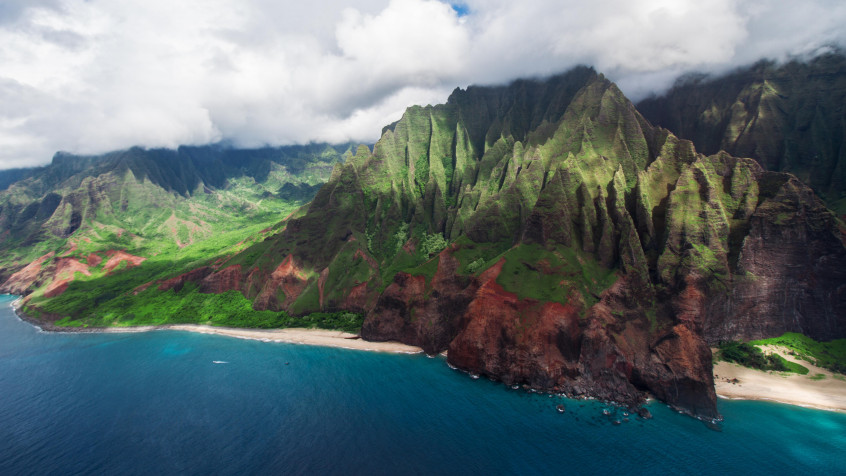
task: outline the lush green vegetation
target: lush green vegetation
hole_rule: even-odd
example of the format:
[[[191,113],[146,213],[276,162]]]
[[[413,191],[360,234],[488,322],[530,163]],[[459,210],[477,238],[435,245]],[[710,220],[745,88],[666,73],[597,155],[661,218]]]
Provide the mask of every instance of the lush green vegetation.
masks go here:
[[[111,300],[80,319],[65,318],[55,324],[76,327],[82,326],[89,327],[156,325],[182,323],[201,324],[230,327],[263,328],[281,328],[288,327],[334,329],[355,333],[360,330],[363,320],[363,315],[348,312],[315,313],[300,317],[292,316],[285,312],[257,311],[252,308],[252,303],[236,291],[229,291],[219,294],[200,294],[194,286],[186,285],[180,292],[149,290],[132,297],[124,296]]]
[[[234,327],[278,328],[283,327],[314,327],[359,332],[364,316],[348,312],[328,313],[314,313],[299,318],[284,312],[257,311],[252,308],[252,302],[236,291],[214,294],[201,294],[193,283],[188,283],[180,290],[159,291],[155,283],[187,271],[211,264],[254,243],[261,243],[264,236],[278,228],[271,223],[261,222],[250,225],[243,223],[241,229],[220,232],[203,241],[181,248],[164,243],[158,253],[137,266],[119,268],[112,272],[103,269],[108,257],[103,253],[101,265],[91,268],[91,277],[76,273],[76,278],[61,295],[48,299],[43,296],[44,289],[37,289],[31,300],[32,307],[23,311],[37,314],[43,312],[64,317],[56,325],[96,327],[111,326],[159,325],[174,323],[192,323]],[[86,255],[86,251],[73,255],[82,261]],[[153,284],[140,292],[138,287],[148,283]]]
[[[804,335],[796,333],[786,333],[782,336],[775,338],[753,341],[749,344],[756,345],[777,345],[787,347],[793,356],[823,368],[846,375],[846,339],[841,339],[825,342],[818,342]]]
[[[719,357],[725,361],[734,362],[747,367],[760,370],[771,371],[793,372],[804,375],[810,371],[807,368],[789,361],[776,354],[772,354],[766,355],[756,346],[749,343],[731,341],[719,344]]]
[[[86,271],[55,277],[72,280],[65,291],[52,298],[44,297],[51,280],[34,287],[27,313],[60,316],[59,326],[121,326],[178,323],[204,323],[213,325],[247,327],[316,327],[359,331],[363,317],[353,313],[317,313],[302,317],[277,312],[255,311],[250,300],[234,290],[221,294],[202,294],[190,283],[177,292],[157,290],[158,282],[201,267],[223,263],[236,254],[243,262],[253,264],[266,250],[264,238],[283,230],[286,220],[314,195],[345,151],[341,148],[319,145],[250,151],[183,148],[179,152],[135,149],[91,158],[63,157],[30,180],[13,185],[13,190],[0,194],[0,206],[6,205],[12,214],[26,205],[9,223],[0,223],[11,231],[4,236],[6,252],[0,254],[0,266],[14,267],[52,251],[58,256],[78,261]],[[114,270],[105,266],[115,249],[145,260],[134,267],[123,261]],[[67,231],[67,236],[42,233],[39,239],[28,245],[26,234],[40,227]],[[39,193],[45,186],[52,192],[39,203]],[[170,170],[178,162],[180,170]],[[248,249],[247,256],[237,254]]]
[[[458,274],[476,274],[483,270],[487,269],[498,261],[500,255],[506,251],[508,247],[493,243],[475,243],[464,235],[455,241],[457,249],[453,255],[459,260]]]
[[[602,267],[593,257],[579,253],[571,248],[563,247],[548,249],[532,244],[524,244],[510,249],[501,255],[505,262],[497,281],[505,290],[515,293],[521,298],[530,298],[542,301],[553,301],[565,303],[572,298],[574,292],[579,294],[588,307],[599,300],[595,297],[603,290],[611,286],[617,278],[614,271]]]
[[[752,341],[747,343],[737,342],[728,342],[720,344],[719,358],[753,368],[764,370],[774,370],[795,372],[804,375],[809,374],[809,369],[799,364],[791,362],[777,355],[764,355],[758,346],[771,345],[783,347],[788,349],[789,354],[816,366],[842,374],[846,373],[846,339],[840,339],[827,342],[818,342],[807,336],[797,333],[786,333],[779,337]],[[824,378],[824,374],[817,374],[810,378],[817,380]]]
[[[319,185],[328,180],[332,169],[350,146],[311,145],[249,150],[230,149],[215,147],[187,147],[176,150],[146,150],[135,148],[92,157],[81,157],[59,154],[51,165],[35,171],[0,194],[0,230],[5,230],[0,236],[0,269],[16,269],[51,251],[61,254],[69,252],[80,254],[116,249],[147,257],[170,252],[214,237],[222,232],[235,231],[257,223],[273,224],[310,199]]]

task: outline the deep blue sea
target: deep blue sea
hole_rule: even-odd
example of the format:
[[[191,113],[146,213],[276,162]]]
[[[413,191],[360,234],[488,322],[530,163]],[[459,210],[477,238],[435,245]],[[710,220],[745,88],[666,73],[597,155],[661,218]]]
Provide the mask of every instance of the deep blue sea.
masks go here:
[[[762,402],[719,401],[725,421],[720,432],[655,402],[648,407],[655,418],[614,425],[611,419],[623,419],[622,411],[594,401],[579,401],[529,393],[450,369],[444,359],[262,342],[176,331],[123,334],[46,334],[16,318],[10,306],[13,298],[0,295],[0,474],[581,474],[846,474],[846,415]],[[558,403],[566,405],[566,414],[555,411]]]

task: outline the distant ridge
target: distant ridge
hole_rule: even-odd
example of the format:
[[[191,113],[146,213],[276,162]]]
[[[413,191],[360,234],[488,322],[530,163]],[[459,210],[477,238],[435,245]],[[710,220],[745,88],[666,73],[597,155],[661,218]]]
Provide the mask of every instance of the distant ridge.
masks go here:
[[[812,187],[836,211],[846,215],[846,55],[840,50],[805,61],[796,60],[781,64],[770,61],[763,61],[721,77],[697,76],[680,82],[664,95],[641,101],[637,106],[646,118],[655,124],[669,129],[680,137],[693,141],[698,150],[710,155],[722,149],[735,156],[754,158],[768,170],[790,172]]]

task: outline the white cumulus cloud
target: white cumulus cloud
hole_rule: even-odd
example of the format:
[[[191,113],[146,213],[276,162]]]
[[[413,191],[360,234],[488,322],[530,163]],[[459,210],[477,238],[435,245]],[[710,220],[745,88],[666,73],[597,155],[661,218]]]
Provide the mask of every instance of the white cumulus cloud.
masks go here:
[[[466,0],[453,5],[438,0],[387,0],[303,2],[264,0],[2,0],[0,10],[0,168],[36,165],[49,161],[57,149],[87,155],[130,146],[169,147],[226,140],[245,147],[317,141],[376,141],[383,126],[399,118],[407,105],[443,102],[455,86],[502,83],[516,78],[553,74],[580,64],[592,65],[615,81],[634,99],[667,87],[680,74],[692,71],[720,72],[767,57],[777,59],[812,53],[827,45],[843,45],[846,38],[846,5],[842,1],[816,0],[789,2],[778,0],[598,0],[591,2],[568,0]]]

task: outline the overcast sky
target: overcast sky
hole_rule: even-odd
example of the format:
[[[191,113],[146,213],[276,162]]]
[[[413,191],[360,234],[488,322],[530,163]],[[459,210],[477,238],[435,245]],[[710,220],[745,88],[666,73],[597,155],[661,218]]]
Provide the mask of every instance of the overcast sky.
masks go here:
[[[780,59],[813,52],[826,45],[842,45],[846,36],[846,2],[819,0],[468,0],[452,4],[431,0],[296,1],[282,0],[0,0],[0,169],[48,163],[56,150],[90,154],[133,146],[162,147],[228,141],[247,147],[320,141],[376,141],[383,126],[399,118],[408,104],[440,104],[456,86],[502,83],[512,79],[558,73],[578,64],[589,64],[616,81],[632,100],[667,87],[681,72],[722,71],[766,57]]]

